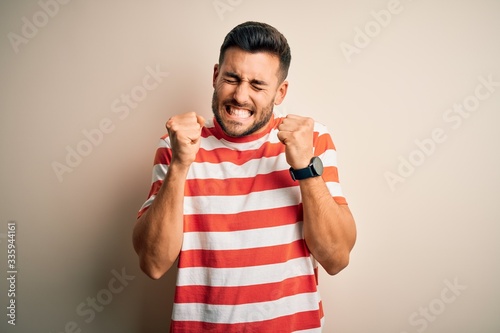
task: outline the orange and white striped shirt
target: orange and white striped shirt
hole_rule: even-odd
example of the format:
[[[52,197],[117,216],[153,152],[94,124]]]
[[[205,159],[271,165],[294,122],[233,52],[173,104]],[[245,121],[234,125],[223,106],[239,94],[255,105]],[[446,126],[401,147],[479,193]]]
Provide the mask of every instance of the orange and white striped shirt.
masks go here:
[[[208,121],[203,129],[200,149],[187,175],[184,202],[184,237],[178,263],[178,272],[172,317],[171,332],[226,332],[285,332],[321,332],[323,314],[320,296],[317,289],[318,279],[317,264],[306,246],[302,231],[302,206],[298,182],[292,181],[285,155],[285,146],[277,139],[278,127],[282,119],[279,115],[274,115],[265,131],[242,138],[229,137],[222,130],[215,120]],[[314,154],[322,159],[324,166],[323,178],[334,200],[340,204],[347,204],[339,184],[335,147],[325,127],[315,122],[314,133]],[[148,208],[154,199],[168,171],[171,155],[170,142],[167,134],[161,140],[155,157],[151,189],[147,200],[140,209],[139,216]]]

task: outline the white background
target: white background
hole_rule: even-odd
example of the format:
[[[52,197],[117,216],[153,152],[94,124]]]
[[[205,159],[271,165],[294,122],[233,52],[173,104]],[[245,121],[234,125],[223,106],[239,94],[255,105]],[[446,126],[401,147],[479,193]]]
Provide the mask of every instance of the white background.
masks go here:
[[[229,0],[73,1],[55,6],[54,0],[28,1],[3,1],[0,5],[0,151],[1,155],[0,254],[0,331],[6,332],[168,332],[175,271],[154,282],[141,273],[130,241],[136,213],[148,194],[153,155],[166,121],[171,115],[192,110],[211,117],[212,72],[224,35],[237,24],[250,20],[269,22],[285,34],[292,48],[289,93],[281,109],[286,112],[310,116],[327,125],[338,148],[341,184],[357,222],[358,240],[348,268],[333,278],[321,271],[320,287],[324,301],[327,333],[389,332],[490,333],[500,332],[499,208],[500,78],[500,0],[438,1],[421,0],[297,1]],[[16,327],[7,324],[7,221],[17,221]],[[165,77],[128,114],[112,112],[114,101],[131,92],[139,93],[148,69],[161,71]],[[112,128],[90,147],[83,132],[96,129],[103,120]],[[68,150],[78,148],[87,155],[69,166],[66,161]],[[452,111],[462,103],[469,103],[463,117]],[[113,275],[124,272],[131,279],[121,284]],[[481,87],[481,78],[495,82],[489,88]],[[437,129],[439,142],[429,143]],[[58,175],[53,165],[66,166]],[[95,311],[91,306],[92,298],[96,299]]]

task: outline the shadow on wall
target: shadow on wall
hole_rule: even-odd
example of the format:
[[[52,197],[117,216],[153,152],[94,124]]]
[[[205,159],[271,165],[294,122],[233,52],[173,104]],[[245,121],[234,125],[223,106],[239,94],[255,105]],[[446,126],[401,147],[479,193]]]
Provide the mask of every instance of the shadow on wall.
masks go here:
[[[147,278],[147,281],[141,281],[143,291],[141,301],[141,313],[139,326],[140,328],[139,332],[149,333],[168,332],[170,324],[172,311],[177,271],[177,266],[170,269],[161,279],[155,281]]]
[[[137,277],[137,293],[132,293],[136,296],[129,299],[131,308],[137,309],[138,313],[137,332],[146,333],[151,333],[168,332],[169,330],[173,304],[177,272],[177,261],[173,264],[171,269],[161,278],[157,280],[153,280],[140,270],[138,257],[133,249],[132,241],[132,237],[133,224],[132,224],[128,235],[123,239],[132,250],[132,256],[131,260],[127,259],[128,264]],[[129,202],[125,203],[123,207],[133,207],[134,218],[144,198],[144,193],[136,191],[131,191],[128,193],[137,193],[128,198]],[[137,202],[141,203],[137,207]],[[132,220],[132,223],[136,221]]]
[[[99,276],[96,281],[100,281],[100,284],[96,283],[95,290],[102,288],[102,282],[109,278],[109,268],[114,266],[116,271],[128,277],[128,285],[123,291],[122,295],[116,295],[116,299],[121,301],[112,304],[99,316],[101,320],[92,327],[88,327],[89,331],[93,328],[100,329],[107,327],[112,330],[119,326],[127,332],[149,333],[168,332],[171,318],[177,272],[177,261],[163,277],[158,280],[151,279],[140,270],[138,257],[133,248],[132,241],[132,233],[136,215],[145,198],[144,184],[138,186],[132,182],[128,184],[121,184],[120,189],[121,200],[117,201],[116,213],[107,227],[105,240],[109,243],[106,248],[107,253],[96,260],[98,269],[104,276]]]

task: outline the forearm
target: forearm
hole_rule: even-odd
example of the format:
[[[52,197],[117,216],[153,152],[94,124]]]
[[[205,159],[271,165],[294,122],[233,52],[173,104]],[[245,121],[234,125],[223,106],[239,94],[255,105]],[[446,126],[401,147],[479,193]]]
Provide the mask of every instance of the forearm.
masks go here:
[[[172,265],[175,261],[181,249],[183,236],[183,212],[184,190],[187,171],[186,167],[178,167],[175,165],[171,165],[164,181],[158,192],[154,201],[148,209],[136,222],[133,234],[133,242],[135,250],[139,256],[141,269],[149,276],[154,279],[160,278]]]
[[[325,183],[321,177],[316,177],[299,181],[302,196],[304,220],[303,228],[305,240],[308,247],[311,252],[316,259],[325,269],[330,275],[334,275],[346,267],[349,261],[350,252],[354,245],[356,237],[356,230],[354,220],[348,206],[337,204],[332,198]]]

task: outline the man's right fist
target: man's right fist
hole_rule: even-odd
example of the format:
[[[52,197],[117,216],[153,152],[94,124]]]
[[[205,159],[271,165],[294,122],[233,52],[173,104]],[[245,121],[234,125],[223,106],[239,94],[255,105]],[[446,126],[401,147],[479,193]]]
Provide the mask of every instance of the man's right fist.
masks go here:
[[[188,167],[194,161],[200,146],[201,132],[206,120],[201,116],[193,112],[183,114],[174,116],[167,121],[166,126],[170,139],[172,151],[172,163],[179,163]]]

